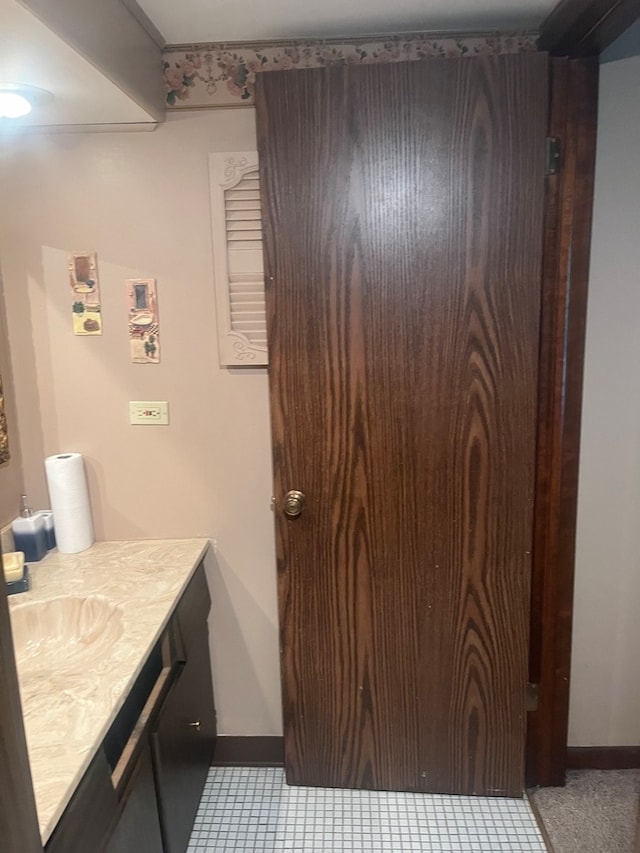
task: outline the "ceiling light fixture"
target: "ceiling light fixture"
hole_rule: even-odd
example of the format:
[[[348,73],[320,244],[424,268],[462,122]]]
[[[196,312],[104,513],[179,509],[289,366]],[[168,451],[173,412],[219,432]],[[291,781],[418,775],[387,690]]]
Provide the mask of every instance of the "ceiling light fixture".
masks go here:
[[[29,114],[34,106],[39,106],[52,98],[50,93],[42,89],[30,85],[0,82],[0,120],[4,118],[11,119],[21,118]]]
[[[29,100],[22,95],[11,91],[0,91],[0,118],[18,118],[27,115],[32,109],[32,105]]]

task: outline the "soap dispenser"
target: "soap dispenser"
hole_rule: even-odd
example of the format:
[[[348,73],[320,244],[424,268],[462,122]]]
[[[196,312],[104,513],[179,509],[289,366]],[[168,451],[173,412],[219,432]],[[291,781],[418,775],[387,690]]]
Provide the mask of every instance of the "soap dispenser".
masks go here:
[[[47,554],[47,538],[45,521],[41,514],[34,514],[28,503],[26,495],[21,495],[21,515],[12,522],[12,530],[15,546],[15,550],[24,552],[26,562],[33,562],[41,560]]]

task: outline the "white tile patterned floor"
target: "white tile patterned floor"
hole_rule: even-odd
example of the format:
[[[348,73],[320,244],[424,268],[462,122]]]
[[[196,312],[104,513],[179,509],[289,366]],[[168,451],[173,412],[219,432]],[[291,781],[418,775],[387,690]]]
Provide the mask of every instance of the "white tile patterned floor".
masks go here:
[[[362,853],[491,853],[545,853],[546,848],[527,800],[344,790],[287,786],[281,768],[214,768],[210,770],[194,825],[187,853],[211,851],[351,851]]]

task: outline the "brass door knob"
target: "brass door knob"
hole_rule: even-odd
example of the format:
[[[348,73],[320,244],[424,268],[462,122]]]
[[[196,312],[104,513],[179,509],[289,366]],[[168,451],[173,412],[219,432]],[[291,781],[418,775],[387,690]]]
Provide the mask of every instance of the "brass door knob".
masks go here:
[[[200,731],[200,721],[193,721],[195,722],[190,722],[186,725],[193,728],[197,731]]]
[[[300,515],[303,511],[305,500],[305,496],[301,491],[295,490],[291,490],[285,495],[284,502],[284,513],[290,518],[294,518]]]

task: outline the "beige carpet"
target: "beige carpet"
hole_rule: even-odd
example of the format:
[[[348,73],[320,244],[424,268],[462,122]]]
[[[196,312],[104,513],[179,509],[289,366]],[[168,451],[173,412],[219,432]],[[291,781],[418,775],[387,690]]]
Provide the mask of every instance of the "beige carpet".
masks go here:
[[[636,853],[636,833],[640,787],[640,770],[606,771],[586,770],[568,772],[566,788],[547,788],[538,790],[531,796],[537,807],[554,848],[554,853]]]

